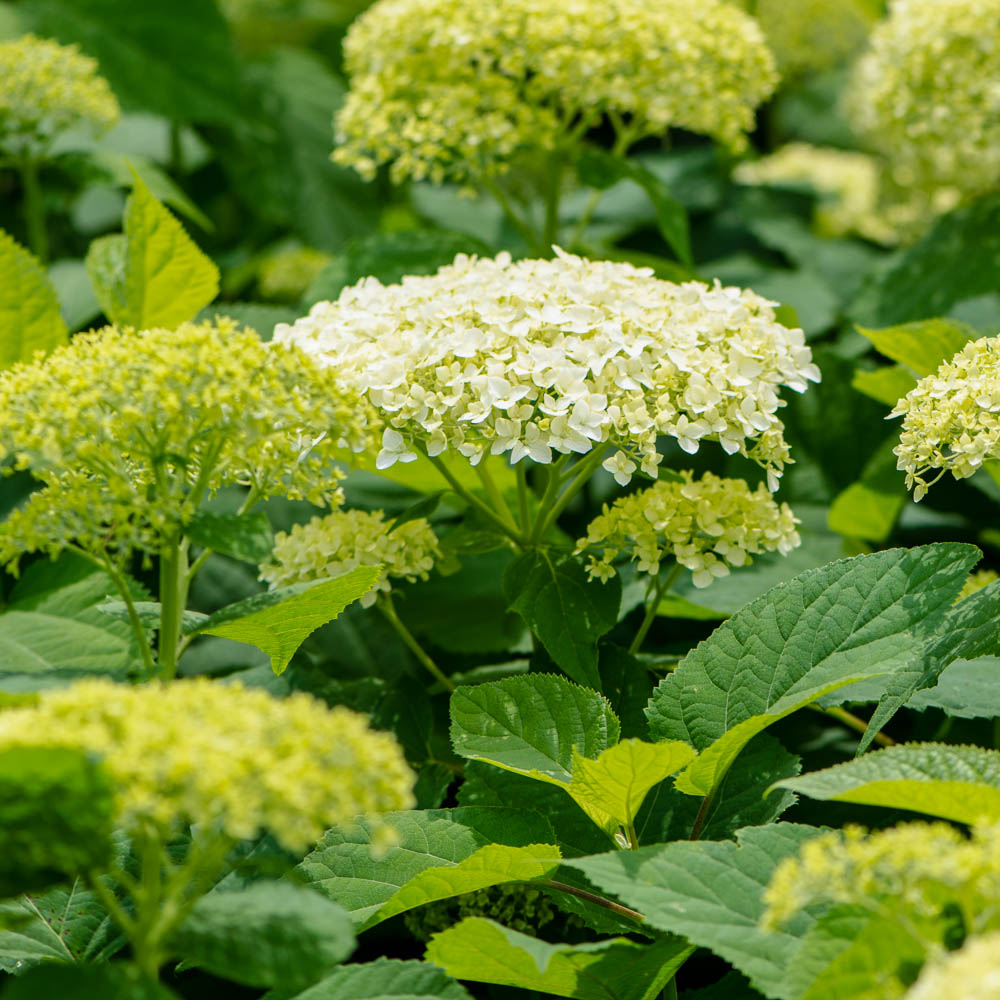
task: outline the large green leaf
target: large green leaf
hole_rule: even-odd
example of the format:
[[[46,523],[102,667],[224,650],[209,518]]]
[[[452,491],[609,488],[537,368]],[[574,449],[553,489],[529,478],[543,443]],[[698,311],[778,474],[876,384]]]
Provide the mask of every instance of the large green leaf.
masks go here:
[[[286,992],[279,993],[281,1000],[431,1000],[472,1000],[467,991],[435,965],[423,962],[379,958],[372,962],[341,967],[319,982],[302,992],[289,996]]]
[[[970,340],[980,336],[976,329],[957,320],[946,318],[937,318],[912,322],[881,329],[858,328],[880,353],[886,357],[905,366],[917,376],[922,377],[935,372],[941,363],[948,360]]]
[[[880,543],[889,537],[908,497],[904,479],[897,470],[897,464],[893,449],[898,443],[898,433],[893,433],[876,451],[869,460],[860,479],[836,496],[830,508],[828,522],[831,529],[849,537]]]
[[[776,782],[774,787],[788,789],[816,799],[848,802],[916,811],[963,823],[1000,820],[1000,752],[967,745],[916,743],[890,747],[829,768]]]
[[[361,566],[339,577],[268,593],[222,609],[211,616],[199,627],[198,632],[231,639],[256,646],[269,655],[274,673],[281,674],[302,642],[316,629],[338,617],[345,607],[366,594],[375,586],[382,572],[381,566]]]
[[[918,691],[905,703],[908,709],[938,708],[950,715],[962,718],[992,718],[1000,716],[1000,656],[984,656],[971,660],[959,659],[952,663],[941,673],[935,686]]]
[[[903,365],[894,365],[870,371],[860,370],[855,373],[851,383],[854,388],[873,399],[892,407],[916,385],[916,379]]]
[[[71,968],[45,966],[32,970],[25,975],[12,979],[5,987],[3,1000],[38,1000],[51,998],[61,1000],[177,1000],[177,994],[155,981],[140,976],[133,966],[127,963],[76,966]]]
[[[745,744],[768,725],[829,692],[857,680],[888,674],[907,666],[924,652],[978,557],[978,549],[945,542],[909,550],[895,549],[840,561],[803,574],[772,590],[740,611],[702,642],[654,692],[647,712],[653,737],[685,740],[700,750],[700,755],[678,778],[677,787],[690,794],[709,795]]]
[[[682,940],[668,939],[642,944],[623,938],[574,945],[550,944],[481,917],[470,917],[431,938],[425,957],[459,979],[510,986],[578,1000],[654,1000],[691,952]]]
[[[57,296],[42,266],[34,256],[18,244],[6,233],[0,230],[0,274],[4,275],[0,287],[0,368],[6,368],[19,361],[28,361],[39,351],[46,353],[67,342],[68,330],[60,312]]]
[[[529,551],[509,566],[504,576],[504,589],[512,607],[538,637],[556,664],[574,681],[598,689],[601,681],[598,669],[597,640],[616,626],[621,600],[621,584],[617,576],[605,583],[590,580],[580,560],[572,556],[563,556],[544,551]]]
[[[755,987],[768,996],[791,1000],[783,984],[790,962],[813,918],[803,912],[782,929],[768,933],[759,926],[765,908],[760,897],[779,861],[798,851],[802,843],[821,832],[815,828],[784,824],[741,830],[737,842],[680,842],[565,861],[567,865],[583,872],[596,886],[644,914],[646,922],[656,928],[686,937],[691,944],[708,948],[747,975]]]
[[[502,768],[555,784],[567,785],[572,781],[574,754],[594,758],[618,742],[620,726],[606,699],[594,691],[579,686],[556,675],[531,674],[473,686],[460,687],[451,697],[451,732],[454,749],[461,756],[474,760],[483,760]]]
[[[552,840],[552,828],[540,814],[533,811],[472,806],[468,807],[389,813],[385,818],[396,832],[398,839],[395,846],[373,857],[371,827],[361,818],[350,829],[331,829],[298,867],[297,872],[315,888],[347,909],[356,925],[365,925],[399,889],[425,870],[434,867],[455,866],[485,846],[496,843],[520,846]]]
[[[219,514],[207,511],[198,511],[186,527],[186,534],[195,544],[238,560],[258,565],[266,561],[273,550],[273,533],[270,522],[265,512],[255,511],[243,514]]]
[[[201,898],[171,938],[171,949],[184,960],[223,978],[256,987],[280,986],[290,988],[301,987],[318,981],[352,953],[356,942],[350,915],[341,907],[314,890],[287,882],[259,881],[237,891],[215,891]]]

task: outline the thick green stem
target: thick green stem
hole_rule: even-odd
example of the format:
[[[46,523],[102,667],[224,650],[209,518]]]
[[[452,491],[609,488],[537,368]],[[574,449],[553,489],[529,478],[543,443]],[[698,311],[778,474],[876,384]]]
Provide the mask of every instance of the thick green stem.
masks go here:
[[[637,834],[634,823],[629,823],[625,829],[625,833],[628,841],[630,850],[638,850],[639,844]]]
[[[390,595],[383,593],[378,596],[377,602],[380,609],[404,643],[422,665],[449,691],[456,691],[456,685],[436,664],[406,627],[397,614]]]
[[[519,512],[520,524],[522,533],[527,533],[530,529],[530,519],[529,490],[527,482],[526,464],[522,461],[515,465],[518,492]]]
[[[635,655],[641,647],[655,618],[662,599],[669,591],[680,574],[681,568],[680,564],[675,564],[665,578],[660,582],[659,577],[651,578],[644,618],[637,633],[630,646],[628,651],[630,655]]]
[[[44,198],[39,177],[39,166],[36,160],[25,158],[18,164],[23,190],[25,218],[29,247],[44,265],[49,261],[49,247],[45,216]]]
[[[559,516],[599,467],[607,449],[601,445],[593,449],[590,454],[575,464],[569,472],[569,483],[550,508],[546,510],[545,498],[537,517],[535,530],[532,537],[532,543],[538,545]]]
[[[677,1000],[678,994],[676,983],[676,978],[671,978],[671,979],[664,988],[662,995],[663,1000]]]
[[[689,837],[690,841],[695,841],[699,839],[709,816],[709,812],[714,801],[716,792],[721,782],[721,778],[713,787],[711,792],[704,798],[694,821]]]
[[[518,526],[510,509],[503,496],[489,472],[484,461],[477,464],[474,468],[495,511],[508,525],[515,534],[519,534]]]
[[[186,605],[188,589],[187,540],[178,538],[173,544],[161,551],[159,582],[161,613],[158,647],[159,676],[163,680],[172,680],[176,675],[183,616]]]

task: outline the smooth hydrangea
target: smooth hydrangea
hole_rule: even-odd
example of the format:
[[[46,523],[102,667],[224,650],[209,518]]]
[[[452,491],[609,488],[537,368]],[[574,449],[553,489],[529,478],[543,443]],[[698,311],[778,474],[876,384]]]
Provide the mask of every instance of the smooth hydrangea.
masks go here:
[[[390,592],[392,577],[412,582],[426,579],[440,553],[437,537],[426,518],[414,518],[395,527],[386,522],[383,511],[341,510],[293,527],[290,532],[276,535],[270,563],[262,567],[261,576],[273,589],[340,575],[363,565],[383,565],[384,572],[376,588],[360,600],[361,605],[367,607],[375,603],[377,591]]]
[[[589,572],[593,578],[607,579],[614,575],[614,561],[624,555],[637,561],[639,571],[656,577],[663,561],[670,558],[691,571],[695,587],[705,587],[734,568],[753,562],[751,556],[775,550],[785,555],[801,543],[795,526],[798,522],[787,504],[778,505],[763,485],[752,491],[744,480],[720,478],[708,472],[695,481],[691,472],[684,472],[677,481],[663,481],[604,506],[602,514],[591,522],[586,536],[578,541],[578,551],[590,551]]]
[[[108,328],[79,336],[44,359],[18,365],[0,376],[0,457],[10,458],[14,469],[28,469],[47,486],[0,528],[0,560],[14,564],[23,551],[42,550],[54,555],[71,542],[91,552],[157,546],[157,540],[176,534],[197,510],[201,500],[226,483],[247,484],[258,498],[279,494],[323,503],[338,496],[334,459],[343,445],[359,450],[370,442],[365,429],[371,411],[357,393],[343,387],[333,373],[293,346],[263,344],[257,335],[225,319],[217,324],[184,324],[175,331]]]
[[[949,186],[967,197],[998,189],[1000,179],[1000,0],[892,0],[888,18],[874,29],[869,50],[857,63],[847,100],[847,109],[856,132],[891,162],[895,180],[903,187],[937,189]]]
[[[968,939],[960,949],[943,955],[938,961],[926,964],[917,981],[905,995],[904,1000],[996,1000],[1000,995],[1000,933],[996,932]]]
[[[0,146],[18,154],[37,151],[45,146],[53,137],[70,128],[84,128],[96,134],[102,133],[115,124],[120,115],[119,105],[106,80],[98,74],[98,62],[81,53],[75,45],[66,46],[28,34],[14,41],[0,42]]]
[[[117,822],[126,831],[152,830],[164,839],[191,825],[235,839],[249,838],[267,830],[289,850],[302,852],[330,827],[347,824],[359,816],[413,807],[413,777],[393,737],[370,730],[365,717],[341,707],[329,708],[305,693],[278,700],[263,692],[201,678],[135,687],[94,678],[42,694],[37,705],[0,712],[0,747],[69,747],[98,755],[115,789]]]
[[[988,460],[1000,457],[1000,340],[1000,336],[971,341],[949,361],[940,365],[936,372],[923,378],[896,406],[889,417],[904,416],[899,445],[894,450],[898,460],[897,467],[906,472],[907,487],[914,489],[914,499],[919,502],[931,485],[949,471],[956,480],[970,477]],[[926,477],[935,470],[940,470],[931,480]]]
[[[370,178],[380,164],[391,164],[391,177],[469,182],[502,172],[513,161],[572,144],[605,117],[636,139],[677,127],[708,135],[739,149],[754,121],[754,109],[773,92],[777,79],[773,58],[754,19],[721,0],[566,0],[378,0],[350,29],[343,45],[351,89],[336,122],[339,146],[333,157]]]
[[[548,464],[559,454],[586,453],[598,446],[612,451],[605,464],[625,484],[637,468],[654,479],[661,458],[656,449],[657,434],[672,435],[686,452],[696,453],[702,440],[718,441],[727,453],[744,453],[766,469],[773,488],[789,455],[778,413],[782,385],[801,392],[820,377],[801,331],[778,324],[772,303],[749,291],[694,282],[675,284],[654,278],[651,270],[620,263],[591,261],[559,251],[555,260],[478,259],[462,255],[431,277],[407,276],[401,284],[385,286],[372,277],[344,290],[335,303],[321,302],[292,326],[278,325],[275,341],[298,345],[335,371],[340,382],[367,395],[387,424],[376,464],[381,468],[454,449],[477,464],[486,453]]]

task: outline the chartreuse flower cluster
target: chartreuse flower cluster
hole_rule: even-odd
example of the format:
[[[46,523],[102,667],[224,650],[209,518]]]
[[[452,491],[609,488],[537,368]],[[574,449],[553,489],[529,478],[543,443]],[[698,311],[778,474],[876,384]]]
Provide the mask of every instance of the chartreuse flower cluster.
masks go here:
[[[998,580],[1000,577],[997,572],[991,569],[983,569],[971,573],[967,579],[957,599],[962,600],[983,589]]]
[[[899,445],[894,450],[898,460],[897,467],[906,472],[907,487],[914,489],[914,499],[919,502],[931,485],[949,471],[956,480],[970,477],[988,460],[1000,457],[1000,336],[970,342],[950,360],[940,365],[936,372],[923,378],[896,406],[890,416],[904,416]],[[939,469],[938,474],[928,481],[928,474]]]
[[[892,164],[894,177],[901,186],[932,190],[950,186],[964,196],[975,196],[1000,187],[1000,46],[997,42],[997,26],[1000,21],[1000,0],[893,0],[888,18],[874,29],[869,50],[857,64],[846,104],[855,131],[876,149],[884,153]]]
[[[96,134],[102,133],[115,124],[120,115],[119,105],[106,80],[99,75],[96,61],[82,54],[75,45],[67,46],[29,34],[12,41],[0,42],[0,148],[13,155],[36,154],[42,151],[52,138],[69,128],[84,128]]]
[[[651,270],[625,264],[588,260],[559,251],[555,260],[478,259],[462,255],[431,277],[409,277],[387,288],[372,277],[344,290],[335,303],[321,302],[292,326],[277,326],[276,342],[298,345],[336,372],[341,383],[367,396],[387,423],[377,461],[379,468],[456,450],[476,465],[488,454],[549,465],[562,455],[591,453],[626,484],[637,468],[654,478],[661,459],[656,447],[657,434],[671,435],[690,454],[705,440],[719,442],[727,453],[745,454],[766,469],[773,489],[789,455],[778,413],[782,386],[801,392],[820,376],[800,330],[783,327],[775,318],[773,304],[749,291],[691,282],[679,285],[654,278]]]
[[[339,145],[334,158],[370,179],[379,165],[390,164],[394,182],[407,178],[475,183],[504,172],[514,161],[572,146],[605,116],[619,132],[620,145],[676,127],[710,136],[739,149],[754,121],[754,109],[773,92],[777,79],[773,58],[754,19],[721,0],[702,0],[696,6],[677,0],[380,0],[354,23],[345,40],[344,50],[351,91],[336,120]]]
[[[944,955],[937,961],[925,966],[915,984],[906,994],[904,1000],[993,1000],[1000,995],[1000,931],[972,938],[958,950]]]
[[[412,582],[426,579],[440,553],[437,537],[426,518],[415,518],[394,527],[386,522],[383,511],[338,510],[324,517],[315,517],[310,522],[293,526],[290,532],[276,535],[270,563],[261,568],[261,576],[273,589],[340,575],[363,565],[383,565],[384,573],[376,588],[360,599],[360,604],[366,608],[374,603],[378,592],[389,593],[391,588],[390,577]]]
[[[225,319],[216,324],[185,324],[175,331],[110,328],[78,336],[43,360],[19,365],[0,376],[0,452],[17,469],[28,469],[47,486],[0,527],[0,560],[14,568],[22,552],[40,550],[53,556],[70,545],[101,557],[134,549],[156,549],[174,540],[205,498],[226,483],[248,485],[252,499],[279,494],[323,503],[337,496],[336,474],[330,466],[338,446],[364,447],[369,409],[356,393],[342,387],[334,375],[292,346],[263,344],[257,335]]]
[[[603,512],[589,524],[587,535],[578,541],[578,551],[590,551],[589,572],[592,578],[607,579],[615,574],[614,561],[624,554],[637,561],[639,571],[655,578],[667,558],[692,571],[695,587],[708,587],[715,579],[729,574],[730,568],[750,564],[753,555],[775,550],[785,555],[801,543],[795,526],[798,522],[787,504],[778,505],[763,485],[752,491],[744,480],[726,479],[707,473],[697,480],[687,471],[674,481],[663,481],[604,506]]]

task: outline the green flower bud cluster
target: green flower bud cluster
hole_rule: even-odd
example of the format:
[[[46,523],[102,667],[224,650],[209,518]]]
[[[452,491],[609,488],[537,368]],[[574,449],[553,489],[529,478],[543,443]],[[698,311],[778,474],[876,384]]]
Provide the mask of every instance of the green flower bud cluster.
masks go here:
[[[972,938],[958,950],[944,955],[937,961],[925,966],[915,984],[905,995],[904,1000],[996,1000],[1000,995],[1000,931]]]
[[[332,708],[301,692],[279,701],[264,692],[202,679],[135,687],[94,679],[43,693],[37,705],[0,712],[0,750],[18,747],[49,747],[81,750],[99,757],[114,789],[116,823],[126,831],[152,833],[163,841],[195,824],[202,832],[244,840],[267,830],[287,849],[301,853],[330,827],[351,823],[354,817],[413,807],[413,777],[393,737],[370,730],[365,717],[341,707]]]
[[[293,527],[289,533],[281,532],[276,535],[271,563],[261,567],[261,579],[267,581],[272,589],[340,575],[363,565],[383,565],[384,573],[376,588],[360,600],[361,605],[367,607],[373,604],[379,591],[388,593],[391,588],[389,577],[411,581],[426,580],[435,562],[441,555],[436,535],[426,518],[414,518],[395,527],[386,523],[383,511],[341,510]]]
[[[988,460],[1000,457],[1000,336],[970,342],[950,360],[940,365],[936,372],[923,378],[896,406],[890,416],[904,416],[899,445],[894,450],[898,460],[897,467],[906,472],[907,487],[913,489],[915,502],[923,498],[930,486],[949,471],[956,480],[970,477]],[[937,476],[928,481],[928,472],[940,470]]]
[[[493,886],[430,904],[407,912],[404,918],[407,929],[418,940],[425,942],[433,935],[468,917],[483,917],[491,919],[513,930],[534,935],[541,929],[552,922],[558,912],[544,893],[532,885],[512,883]]]
[[[1000,0],[893,0],[888,18],[874,29],[869,50],[857,63],[846,101],[847,112],[857,133],[891,162],[894,180],[903,188],[937,189],[951,186],[962,196],[971,197],[1000,188],[1000,49],[997,26],[1000,21]]]
[[[615,575],[614,562],[622,553],[637,561],[639,571],[656,577],[662,561],[669,558],[692,571],[695,587],[707,587],[717,578],[728,575],[731,568],[751,564],[753,555],[775,550],[785,555],[802,542],[795,527],[798,522],[787,504],[777,505],[763,484],[753,491],[744,480],[720,478],[709,472],[696,481],[691,472],[683,472],[678,481],[662,481],[616,501],[589,524],[587,535],[578,541],[577,552],[591,551],[588,569],[591,577],[605,580]]]
[[[292,346],[264,344],[253,331],[241,330],[230,320],[216,324],[184,324],[175,331],[108,328],[79,336],[44,359],[22,364],[0,375],[0,456],[11,459],[13,468],[30,470],[46,486],[0,527],[0,560],[14,567],[24,551],[43,551],[53,555],[72,544],[92,554],[157,548],[180,533],[203,499],[226,483],[246,484],[257,498],[278,494],[324,503],[340,496],[332,463],[340,447],[365,448],[371,411],[358,394],[342,387],[335,375]]]
[[[633,139],[661,134],[673,126],[708,135],[738,150],[745,145],[745,133],[753,127],[754,109],[774,91],[777,80],[773,58],[754,19],[721,0],[700,0],[696,6],[680,0],[379,0],[350,28],[343,47],[351,91],[335,122],[340,144],[333,157],[371,179],[379,165],[390,164],[394,183],[408,178],[471,183],[502,173],[513,161],[573,145],[605,116]]]
[[[70,128],[86,128],[97,135],[114,125],[120,115],[120,107],[106,80],[99,75],[96,61],[82,54],[75,45],[66,46],[28,34],[14,41],[0,42],[0,147],[14,154],[34,153],[42,149],[56,135]]]
[[[801,332],[779,324],[772,303],[749,291],[692,281],[680,285],[656,279],[650,269],[581,258],[559,251],[554,260],[479,259],[462,255],[432,276],[407,276],[401,284],[386,286],[370,277],[343,291],[335,303],[321,302],[292,326],[278,325],[274,340],[298,345],[334,370],[342,383],[367,396],[387,422],[376,462],[379,468],[455,450],[476,464],[486,453],[550,464],[555,454],[585,453],[605,445],[616,449],[605,464],[625,485],[638,466],[653,479],[662,456],[656,450],[657,434],[672,435],[686,452],[696,453],[702,440],[717,440],[727,453],[744,453],[766,469],[773,490],[789,454],[778,412],[782,385],[799,392],[821,377]]]

